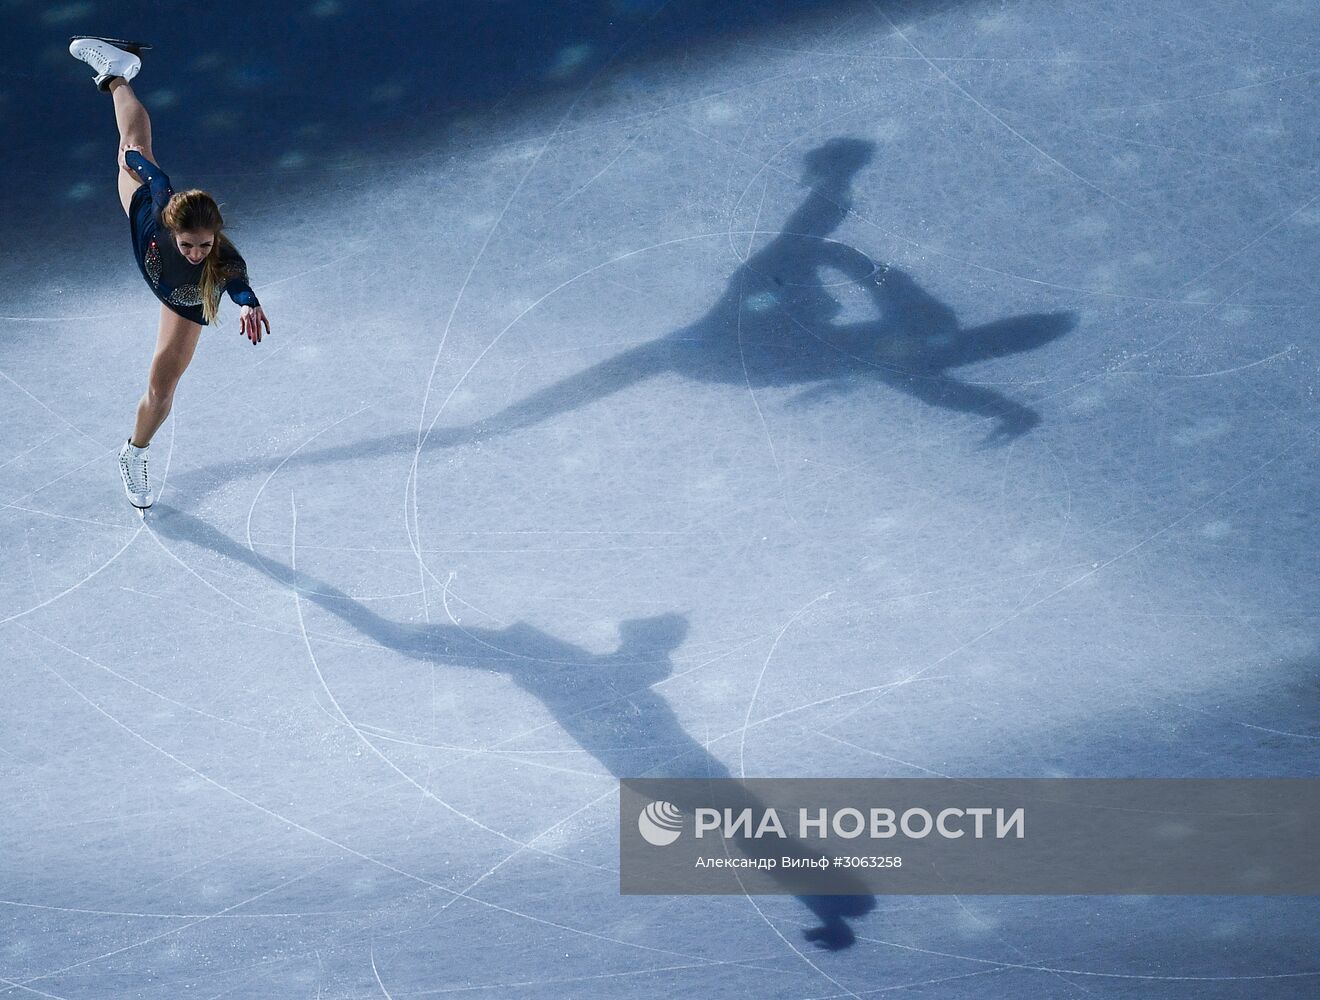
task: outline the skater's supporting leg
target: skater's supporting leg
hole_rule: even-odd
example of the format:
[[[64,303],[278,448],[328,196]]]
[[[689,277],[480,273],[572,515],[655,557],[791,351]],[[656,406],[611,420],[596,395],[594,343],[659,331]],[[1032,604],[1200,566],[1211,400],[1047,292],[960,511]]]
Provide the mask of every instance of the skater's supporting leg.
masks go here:
[[[195,351],[202,328],[162,305],[158,338],[150,370],[147,390],[139,402],[132,443],[138,447],[146,447],[171,410],[174,392]]]
[[[138,99],[129,84],[121,78],[114,78],[110,84],[119,136],[119,154],[118,189],[122,207],[128,213],[133,192],[142,184],[141,179],[124,165],[124,154],[127,149],[137,149],[147,160],[155,162],[152,146],[152,138],[150,118],[145,107]]]

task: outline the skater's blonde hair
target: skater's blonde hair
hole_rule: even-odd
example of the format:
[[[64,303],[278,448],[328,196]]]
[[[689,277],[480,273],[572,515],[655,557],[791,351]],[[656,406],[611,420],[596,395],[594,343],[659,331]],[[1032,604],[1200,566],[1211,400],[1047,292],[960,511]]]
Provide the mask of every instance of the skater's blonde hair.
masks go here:
[[[220,297],[225,284],[235,275],[226,268],[224,261],[239,257],[233,244],[223,233],[224,221],[217,203],[209,193],[197,188],[173,194],[161,214],[161,220],[172,233],[197,232],[212,232],[215,241],[204,263],[199,287],[201,295],[203,315],[208,324],[214,322],[218,311]]]

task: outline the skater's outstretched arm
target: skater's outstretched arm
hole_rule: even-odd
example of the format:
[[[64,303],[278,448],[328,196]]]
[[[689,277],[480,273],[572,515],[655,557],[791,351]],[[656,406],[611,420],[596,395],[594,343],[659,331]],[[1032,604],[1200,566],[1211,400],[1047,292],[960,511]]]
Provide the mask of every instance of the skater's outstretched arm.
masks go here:
[[[1041,416],[1030,407],[1015,401],[987,386],[964,382],[942,372],[931,374],[886,376],[885,381],[923,402],[946,410],[969,415],[993,422],[982,443],[987,446],[1003,445],[1029,432],[1041,422]]]
[[[223,287],[223,292],[229,295],[230,299],[237,305],[257,308],[260,304],[248,281],[248,276],[245,261],[232,247],[226,248],[224,266],[229,277]],[[267,332],[269,332],[269,326],[267,322]]]
[[[230,279],[224,287],[224,291],[234,303],[240,306],[258,307],[259,303],[252,288],[247,281],[246,270],[244,269],[241,275]],[[270,332],[268,326],[266,332]]]

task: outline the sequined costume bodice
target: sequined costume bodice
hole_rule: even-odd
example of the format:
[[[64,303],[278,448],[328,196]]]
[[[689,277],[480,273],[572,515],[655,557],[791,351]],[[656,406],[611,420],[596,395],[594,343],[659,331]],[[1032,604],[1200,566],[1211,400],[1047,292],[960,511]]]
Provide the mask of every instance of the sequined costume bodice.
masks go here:
[[[201,325],[207,325],[203,314],[200,284],[204,264],[192,265],[178,249],[172,235],[160,220],[160,214],[174,193],[168,177],[161,168],[134,150],[129,150],[124,160],[145,183],[133,193],[129,215],[136,260],[144,277],[156,296],[175,313]],[[236,304],[256,306],[259,302],[248,282],[245,261],[232,247],[223,246],[214,251],[222,255],[220,262],[226,279],[223,289]]]

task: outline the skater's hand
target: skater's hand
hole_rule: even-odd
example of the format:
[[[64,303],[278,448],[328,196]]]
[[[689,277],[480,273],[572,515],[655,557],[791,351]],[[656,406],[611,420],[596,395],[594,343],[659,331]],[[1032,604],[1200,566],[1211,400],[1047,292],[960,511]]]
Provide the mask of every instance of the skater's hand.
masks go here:
[[[255,345],[261,341],[263,334],[262,330],[263,324],[267,335],[270,331],[270,324],[261,306],[246,306],[241,307],[240,316],[240,333],[246,336]]]
[[[122,145],[119,151],[119,163],[121,167],[128,175],[136,180],[140,180],[138,173],[126,163],[126,153],[134,150],[145,157],[144,148],[138,145]]]

